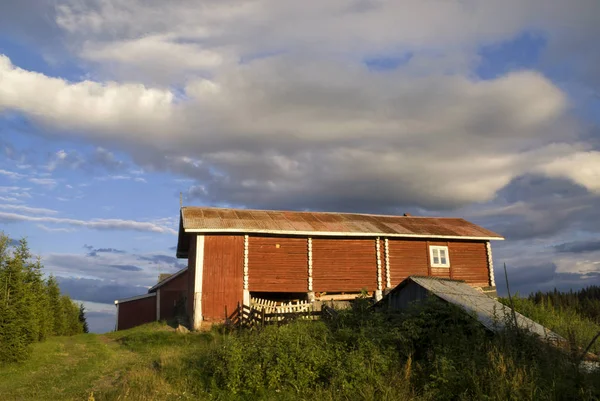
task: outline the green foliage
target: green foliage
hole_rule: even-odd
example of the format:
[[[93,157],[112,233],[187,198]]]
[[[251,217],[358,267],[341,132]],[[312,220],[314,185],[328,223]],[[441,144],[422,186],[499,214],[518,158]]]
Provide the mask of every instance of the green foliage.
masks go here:
[[[82,302],[79,306],[79,311],[78,320],[81,325],[83,332],[84,333],[88,333],[89,329],[85,314],[85,308]]]
[[[60,291],[54,278],[44,281],[42,271],[43,267],[39,258],[33,261],[26,240],[22,238],[16,246],[11,247],[9,237],[0,232],[0,345],[0,364],[11,362],[18,362],[28,358],[30,351],[30,344],[46,339],[49,335],[68,335],[82,333],[82,327],[78,319],[79,309],[66,295],[60,300]]]
[[[554,307],[546,302],[542,302],[538,304],[532,299],[528,299],[513,297],[513,302],[516,310],[520,313],[545,326],[573,342],[576,347],[585,348],[600,330],[600,324],[580,315],[574,308],[565,307],[561,308]],[[592,346],[591,351],[596,353],[600,353],[600,343],[597,342]],[[500,300],[507,305],[507,299]]]
[[[243,399],[306,399],[316,397],[330,399],[397,399],[416,398],[438,400],[474,399],[493,400],[596,399],[600,394],[600,376],[579,372],[568,355],[541,342],[534,337],[511,329],[499,335],[490,334],[473,318],[457,308],[433,298],[428,301],[403,313],[385,313],[366,308],[367,300],[360,300],[354,309],[339,312],[339,318],[331,322],[298,322],[285,326],[268,326],[261,330],[234,332],[225,336],[219,344],[203,354],[189,357],[189,370],[194,375],[193,382],[202,384],[195,391],[199,394],[210,393],[224,399],[238,398]]]
[[[580,315],[600,324],[600,286],[591,286],[577,291],[561,292],[556,289],[552,291],[544,292],[539,291],[529,296],[528,299],[538,305],[543,305],[560,311],[569,310],[576,312]]]

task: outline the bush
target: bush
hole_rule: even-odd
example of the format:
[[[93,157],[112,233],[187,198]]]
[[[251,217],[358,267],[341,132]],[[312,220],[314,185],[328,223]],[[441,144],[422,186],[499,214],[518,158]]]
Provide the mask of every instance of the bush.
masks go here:
[[[196,392],[226,399],[304,399],[317,397],[327,399],[361,399],[494,400],[597,399],[600,395],[600,375],[579,372],[567,355],[527,334],[510,329],[499,335],[490,334],[473,318],[457,308],[433,298],[402,313],[386,313],[360,307],[340,312],[339,318],[331,322],[297,322],[284,326],[268,326],[261,330],[232,332],[204,353],[189,357],[188,363],[198,387]]]

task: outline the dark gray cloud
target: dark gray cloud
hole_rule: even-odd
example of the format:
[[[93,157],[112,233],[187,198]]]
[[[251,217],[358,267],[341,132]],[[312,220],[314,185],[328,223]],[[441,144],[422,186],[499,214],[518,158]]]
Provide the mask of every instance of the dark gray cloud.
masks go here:
[[[18,39],[25,40],[31,43],[46,45],[58,44],[62,35],[54,21],[56,14],[55,7],[53,2],[40,0],[21,0],[17,1],[4,1],[0,2],[0,32],[14,39]]]
[[[577,290],[592,285],[600,285],[600,272],[595,272],[583,274],[573,273],[562,273],[556,271],[556,266],[552,263],[541,263],[543,264],[517,267],[508,267],[507,270],[511,294],[514,295],[526,296],[535,291],[549,291],[555,288],[559,290],[564,291],[571,289]],[[495,275],[498,294],[502,296],[507,296],[508,292],[507,290],[503,267],[498,265],[495,269]]]
[[[556,179],[540,177],[535,175],[525,175],[517,178],[500,191],[495,201],[489,205],[486,217],[481,220],[486,227],[503,235],[510,241],[548,238],[572,230],[584,230],[590,232],[600,232],[600,227],[596,223],[600,218],[600,196],[590,193],[585,189],[565,179]]]
[[[151,262],[153,264],[167,264],[175,266],[179,268],[185,267],[185,264],[182,264],[180,260],[173,256],[158,254],[160,255],[138,256],[139,260]]]
[[[111,267],[119,270],[126,271],[142,271],[143,269],[137,266],[131,265],[108,265]]]
[[[90,257],[94,257],[98,256],[98,253],[109,253],[120,254],[124,254],[127,252],[126,251],[113,248],[99,248],[95,249],[91,246],[90,248],[86,247],[89,251],[86,255]]]
[[[62,292],[77,300],[93,302],[109,304],[113,304],[116,299],[120,299],[142,294],[147,292],[147,288],[127,284],[111,283],[104,280],[78,278],[71,278],[56,276],[58,282]]]
[[[564,243],[554,246],[555,250],[560,253],[584,253],[596,251],[600,250],[600,240],[593,240],[589,241],[577,241]]]

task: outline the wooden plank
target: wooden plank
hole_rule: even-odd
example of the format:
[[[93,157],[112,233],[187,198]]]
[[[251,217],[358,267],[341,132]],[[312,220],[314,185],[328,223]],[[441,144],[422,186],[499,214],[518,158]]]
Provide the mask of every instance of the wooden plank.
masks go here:
[[[307,238],[269,237],[249,236],[249,257],[248,261],[249,275],[249,290],[257,292],[308,292],[308,267]]]
[[[236,236],[214,235],[207,235],[205,239],[204,262],[204,271],[202,297],[203,319],[211,321],[219,321],[223,319],[225,308],[232,310],[236,308],[237,304],[243,302],[243,275],[244,253],[244,237],[240,235]]]

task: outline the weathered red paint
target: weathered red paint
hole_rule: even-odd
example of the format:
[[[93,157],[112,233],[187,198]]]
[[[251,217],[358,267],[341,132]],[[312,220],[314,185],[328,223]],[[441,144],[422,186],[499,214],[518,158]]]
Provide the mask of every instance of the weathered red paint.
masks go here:
[[[331,293],[342,292],[359,292],[362,288],[372,292],[377,289],[377,267],[376,244],[374,239],[334,239],[312,238],[313,262],[313,288],[315,292],[327,292]]]
[[[237,235],[232,236],[224,235],[205,236],[202,289],[202,312],[203,320],[212,321],[224,320],[226,312],[229,315],[234,312],[237,305],[243,301],[243,274],[244,252],[244,237]]]
[[[117,326],[118,330],[124,330],[143,324],[155,321],[156,319],[156,296],[151,296],[135,300],[123,302],[118,304],[118,322]]]
[[[187,302],[188,286],[188,272],[186,271],[183,273],[159,287],[160,293],[160,320],[168,320],[173,319],[176,315],[176,304],[182,302]]]
[[[272,237],[250,236],[248,250],[249,286],[249,291],[260,292],[308,292],[308,242],[307,238]]]

